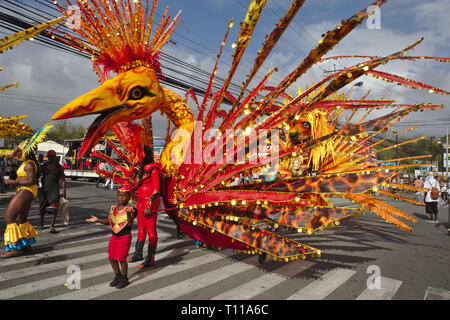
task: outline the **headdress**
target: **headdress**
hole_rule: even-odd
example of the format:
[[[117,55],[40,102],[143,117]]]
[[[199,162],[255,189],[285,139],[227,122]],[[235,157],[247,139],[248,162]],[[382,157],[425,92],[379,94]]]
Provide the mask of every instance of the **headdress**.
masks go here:
[[[118,191],[123,192],[129,192],[131,193],[133,191],[131,187],[127,185],[121,185],[118,189]]]
[[[67,33],[63,35],[71,40],[71,45],[92,55],[93,64],[99,74],[98,65],[103,65],[103,76],[108,75],[111,71],[120,73],[142,65],[152,69],[160,75],[161,70],[158,58],[159,51],[165,44],[178,25],[178,18],[180,11],[171,22],[167,15],[168,7],[165,11],[155,33],[151,35],[153,21],[157,0],[153,0],[150,14],[145,10],[140,0],[126,0],[106,1],[94,0],[86,1],[76,0],[76,4],[79,8],[77,20],[79,27],[75,26],[74,31],[80,35],[87,43],[83,42]],[[59,9],[68,17],[69,13],[58,5]]]
[[[24,160],[25,159],[27,154],[31,152],[38,144],[42,142],[45,137],[47,133],[53,126],[50,122],[38,130],[31,138],[27,139],[21,143],[20,143],[18,147],[22,152],[22,160]]]

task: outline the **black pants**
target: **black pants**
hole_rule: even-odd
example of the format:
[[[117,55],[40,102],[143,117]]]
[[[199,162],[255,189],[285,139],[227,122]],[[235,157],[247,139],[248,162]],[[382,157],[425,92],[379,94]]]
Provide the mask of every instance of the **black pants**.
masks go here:
[[[437,215],[438,213],[438,203],[437,201],[435,202],[424,202],[426,203],[425,212],[429,214],[433,214]]]
[[[59,188],[54,188],[45,190],[41,188],[40,190],[39,188],[39,205],[40,213],[45,213],[45,208],[54,203],[59,202],[60,197],[60,193]]]

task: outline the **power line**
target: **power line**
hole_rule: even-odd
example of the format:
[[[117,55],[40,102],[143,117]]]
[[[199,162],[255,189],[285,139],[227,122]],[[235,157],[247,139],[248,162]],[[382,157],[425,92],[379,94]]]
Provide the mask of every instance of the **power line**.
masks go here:
[[[202,44],[187,37],[183,35],[179,32],[176,29],[171,38],[175,39],[175,37],[180,37],[186,40],[203,49],[203,51],[192,47],[188,45],[183,42],[177,40],[176,43],[180,45],[198,53],[204,56],[209,57],[204,51],[205,49],[215,55],[217,54],[216,47],[213,49],[207,47]],[[223,63],[221,64],[230,67],[231,65],[232,59],[225,55],[222,55],[221,59],[229,61],[230,63],[221,62]],[[237,69],[238,72],[247,73],[242,70],[242,67],[249,69],[250,67],[241,62]],[[205,39],[210,45],[213,41],[201,36],[204,40]],[[261,76],[256,76],[257,79],[261,80],[264,78]],[[163,17],[156,12],[155,11],[155,16]],[[198,37],[199,36],[197,33],[191,32]],[[51,1],[47,0],[47,2],[51,3]],[[81,41],[82,39],[77,38]],[[72,36],[74,36],[70,31]],[[245,58],[242,60],[246,60]]]
[[[30,102],[45,104],[50,105],[55,105],[60,106],[64,104],[65,103],[55,103],[43,101],[33,99],[21,98],[14,97],[7,95],[0,94],[0,97],[16,100]]]
[[[167,54],[161,53],[162,60],[166,59],[171,61],[171,65],[177,64],[185,69],[185,70],[189,68],[192,72],[196,74],[195,76],[191,76],[191,80],[193,80],[206,84],[204,83],[208,83],[197,75],[201,72],[204,75],[208,77],[209,82],[209,73],[196,67],[191,66],[185,62],[171,56]],[[41,34],[41,36],[36,38],[36,40],[49,44],[55,47],[86,58],[90,58],[90,56],[86,54],[80,52],[76,52],[73,48],[67,48],[68,46],[56,41],[49,36],[45,34]],[[183,80],[184,84],[179,80],[168,75],[166,75],[165,80],[163,78],[162,82],[173,85],[177,88],[190,89],[191,87],[198,93],[202,93],[206,91],[198,88],[192,83],[187,83]],[[2,13],[0,13],[0,20],[6,21],[10,24],[15,25],[15,27],[19,26],[21,29],[25,29],[31,26],[28,23]],[[229,92],[233,94],[232,90],[234,87],[237,91],[238,86],[234,84],[230,88]],[[16,30],[3,24],[2,27],[11,30],[16,31]],[[171,69],[172,73],[178,74],[179,70]],[[220,80],[220,77],[215,79]],[[237,95],[236,91],[234,94]]]

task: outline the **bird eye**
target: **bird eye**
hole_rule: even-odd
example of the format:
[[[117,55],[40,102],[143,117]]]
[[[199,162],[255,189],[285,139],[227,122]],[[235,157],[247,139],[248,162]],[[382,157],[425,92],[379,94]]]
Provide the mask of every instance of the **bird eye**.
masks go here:
[[[311,128],[311,124],[309,122],[305,121],[303,122],[302,123],[303,127],[307,128]]]
[[[131,91],[129,96],[129,100],[137,100],[141,99],[144,95],[145,93],[145,89],[141,87],[134,87]]]

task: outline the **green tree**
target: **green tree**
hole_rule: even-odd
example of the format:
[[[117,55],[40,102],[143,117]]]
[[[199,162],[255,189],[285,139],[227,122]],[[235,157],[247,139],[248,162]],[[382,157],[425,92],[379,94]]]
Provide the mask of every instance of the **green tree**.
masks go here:
[[[424,163],[428,164],[432,161],[438,161],[438,168],[441,172],[443,169],[442,156],[443,146],[445,143],[445,136],[437,139],[436,138],[430,139],[430,137],[426,137],[410,143],[405,143],[405,142],[419,138],[419,136],[415,136],[414,138],[398,137],[398,144],[404,143],[396,148],[391,148],[387,150],[383,150],[378,153],[378,159],[389,161],[389,160],[426,155],[432,155],[432,157],[417,159],[420,163]],[[395,145],[395,141],[389,140],[380,145],[376,146],[375,150],[380,150]],[[403,164],[414,164],[414,159],[400,161]],[[415,167],[410,167],[404,170],[412,174],[417,168]]]
[[[61,144],[67,139],[74,139],[83,138],[85,133],[85,128],[81,125],[74,125],[64,119],[63,121],[58,121],[55,125],[49,132],[46,140],[52,140]]]

